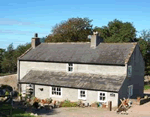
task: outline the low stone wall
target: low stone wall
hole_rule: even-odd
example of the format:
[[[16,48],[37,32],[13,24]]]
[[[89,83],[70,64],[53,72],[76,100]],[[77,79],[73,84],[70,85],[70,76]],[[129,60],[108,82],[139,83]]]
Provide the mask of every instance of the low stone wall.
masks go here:
[[[147,99],[143,98],[142,98],[139,103],[139,105],[145,104],[146,103],[150,101],[150,97],[146,98]]]

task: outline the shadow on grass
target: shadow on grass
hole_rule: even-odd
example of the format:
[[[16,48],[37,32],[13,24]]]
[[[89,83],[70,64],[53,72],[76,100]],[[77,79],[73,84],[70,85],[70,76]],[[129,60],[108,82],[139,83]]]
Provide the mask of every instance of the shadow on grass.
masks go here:
[[[33,107],[28,107],[24,106],[21,102],[16,102],[15,100],[14,105],[15,110],[14,108],[13,113],[14,114],[25,114],[29,113],[38,114],[39,116],[44,115],[53,115],[58,113],[60,112],[56,111],[58,109],[52,108],[54,109],[46,108],[37,109]],[[33,116],[28,116],[31,117],[35,117]],[[16,116],[14,117],[18,117],[20,116]],[[20,117],[22,117],[21,115]],[[24,117],[26,117],[25,115]]]

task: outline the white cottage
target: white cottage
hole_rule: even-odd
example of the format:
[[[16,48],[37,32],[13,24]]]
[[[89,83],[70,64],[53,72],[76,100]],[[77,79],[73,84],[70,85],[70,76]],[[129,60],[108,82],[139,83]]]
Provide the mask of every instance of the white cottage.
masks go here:
[[[112,106],[118,106],[119,102],[119,99],[124,97],[135,98],[138,96],[143,96],[144,76],[144,62],[138,43],[103,43],[101,39],[96,33],[91,36],[91,43],[88,42],[84,43],[40,43],[37,33],[34,38],[32,38],[31,48],[21,56],[19,57],[18,62],[18,82],[20,87],[20,91],[23,92],[26,88],[26,84],[32,84],[34,88],[34,96],[43,99],[51,97],[52,99],[61,101],[67,99],[74,101],[83,100],[83,102],[87,102],[90,104],[94,102],[100,102],[108,104],[108,101],[112,101]]]

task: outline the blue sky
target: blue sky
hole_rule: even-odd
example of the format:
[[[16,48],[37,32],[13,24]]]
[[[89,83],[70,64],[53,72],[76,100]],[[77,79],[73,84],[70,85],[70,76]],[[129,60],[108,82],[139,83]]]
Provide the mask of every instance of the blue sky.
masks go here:
[[[31,38],[35,35],[33,34],[37,32],[39,35],[39,37],[43,37],[51,33],[51,29],[55,24],[72,17],[88,17],[89,19],[93,19],[93,23],[92,21],[93,26],[98,26],[100,27],[108,24],[108,22],[113,20],[116,19],[121,20],[124,22],[129,21],[127,22],[132,22],[135,27],[139,32],[144,29],[150,29],[150,1],[148,0],[102,0],[104,1],[98,0],[92,0],[94,1],[88,0],[3,0],[0,4],[0,48],[7,48],[7,46],[11,43],[13,43],[15,48],[20,44],[24,44],[31,41]]]

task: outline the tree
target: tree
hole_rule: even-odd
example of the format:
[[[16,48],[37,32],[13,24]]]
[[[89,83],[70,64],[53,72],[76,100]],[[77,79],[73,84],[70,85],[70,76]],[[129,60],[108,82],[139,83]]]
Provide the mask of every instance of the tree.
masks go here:
[[[11,44],[7,47],[7,51],[5,51],[4,50],[2,59],[1,64],[1,69],[3,73],[9,73],[7,72],[12,73],[13,73],[17,71],[17,58],[20,56],[27,50],[31,47],[31,44],[27,43],[27,44],[17,46],[17,47],[18,48],[14,49],[13,44]]]
[[[13,57],[14,50],[13,43],[11,43],[7,48],[7,50],[4,54],[3,60],[2,60],[1,64],[3,72],[9,72],[10,73],[14,71],[14,66],[13,61],[14,63],[13,59],[14,55]]]
[[[5,49],[0,48],[0,74],[2,72],[1,63],[2,62],[5,51]]]
[[[141,33],[141,38],[144,39],[144,40],[149,42],[150,40],[150,30],[142,30]]]
[[[94,28],[94,31],[98,31],[103,39],[104,39],[105,42],[132,42],[133,40],[136,36],[136,30],[133,25],[132,23],[128,22],[123,22],[116,19],[114,20],[109,22],[107,26],[97,27]]]
[[[88,37],[89,33],[90,35],[92,30],[92,27],[91,22],[93,21],[87,18],[82,18],[76,17],[78,18],[71,18],[66,21],[61,22],[60,24],[56,24],[52,29],[52,34],[49,35],[45,41],[48,42],[72,42],[85,41],[89,41],[87,37]]]

